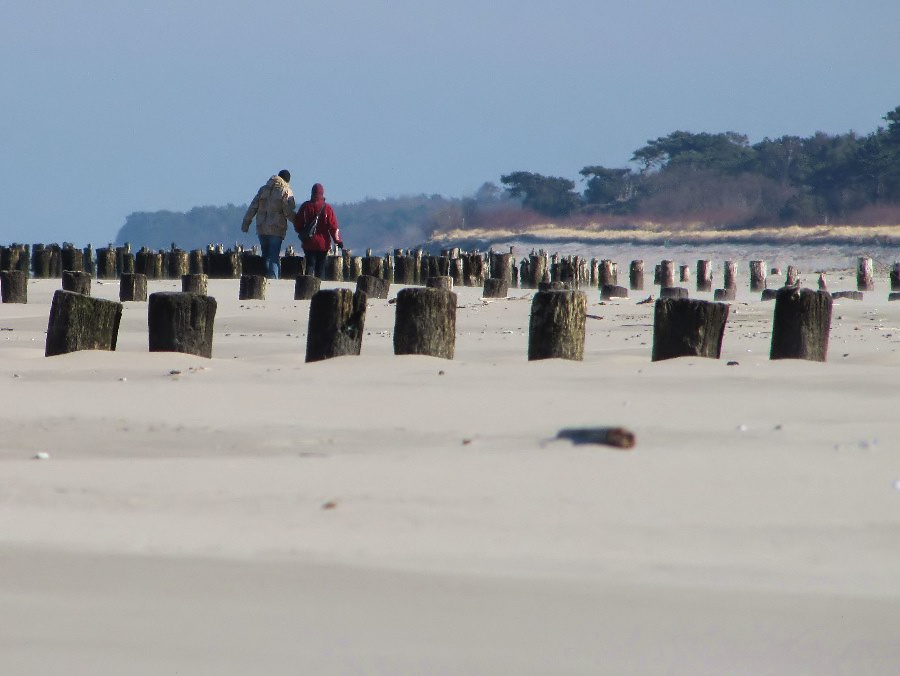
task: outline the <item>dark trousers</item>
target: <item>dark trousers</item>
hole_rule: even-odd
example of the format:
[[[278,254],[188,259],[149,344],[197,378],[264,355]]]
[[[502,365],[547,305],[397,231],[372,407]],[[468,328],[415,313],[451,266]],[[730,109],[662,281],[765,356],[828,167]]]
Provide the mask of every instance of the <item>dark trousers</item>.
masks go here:
[[[321,279],[324,277],[326,261],[328,253],[326,252],[305,252],[306,260],[306,274]]]

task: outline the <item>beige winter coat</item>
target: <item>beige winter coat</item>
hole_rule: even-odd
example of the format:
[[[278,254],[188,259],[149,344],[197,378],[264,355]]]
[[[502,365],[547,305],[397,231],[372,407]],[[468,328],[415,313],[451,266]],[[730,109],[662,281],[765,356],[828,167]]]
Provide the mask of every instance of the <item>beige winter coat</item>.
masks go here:
[[[295,200],[289,184],[280,177],[276,175],[270,178],[265,185],[261,187],[252,201],[244,217],[241,228],[243,232],[248,232],[250,225],[255,215],[257,224],[257,234],[262,235],[275,235],[285,239],[288,223],[292,221],[295,214]]]

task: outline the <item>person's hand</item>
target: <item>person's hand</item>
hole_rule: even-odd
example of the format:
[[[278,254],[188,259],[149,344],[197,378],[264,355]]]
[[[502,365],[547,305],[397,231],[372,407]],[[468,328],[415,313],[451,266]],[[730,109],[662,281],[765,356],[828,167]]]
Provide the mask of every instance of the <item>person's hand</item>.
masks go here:
[[[338,241],[337,246],[340,250],[343,250],[344,248],[344,244],[343,242],[339,242]]]

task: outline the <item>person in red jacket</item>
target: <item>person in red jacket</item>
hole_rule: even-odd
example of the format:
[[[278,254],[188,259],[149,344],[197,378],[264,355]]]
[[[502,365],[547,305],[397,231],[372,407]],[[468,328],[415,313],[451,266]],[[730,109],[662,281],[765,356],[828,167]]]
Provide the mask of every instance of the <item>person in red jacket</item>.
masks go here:
[[[316,183],[312,186],[310,200],[304,202],[300,207],[294,219],[294,228],[301,237],[302,245],[306,258],[306,274],[315,276],[321,279],[324,274],[326,257],[333,241],[339,248],[343,249],[344,245],[338,226],[338,221],[331,206],[326,203],[322,184]],[[306,239],[302,238],[306,228],[313,223],[318,215],[318,221],[313,236]]]

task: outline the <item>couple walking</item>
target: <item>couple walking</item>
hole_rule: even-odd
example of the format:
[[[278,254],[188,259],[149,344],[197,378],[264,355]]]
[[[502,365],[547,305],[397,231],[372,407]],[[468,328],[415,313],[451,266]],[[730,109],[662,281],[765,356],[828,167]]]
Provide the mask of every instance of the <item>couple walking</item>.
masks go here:
[[[252,201],[244,217],[241,228],[244,233],[249,231],[250,224],[255,217],[262,256],[266,260],[267,277],[277,279],[280,275],[280,253],[282,243],[287,233],[287,222],[292,222],[297,233],[302,233],[317,219],[315,230],[311,237],[301,239],[306,261],[306,274],[322,278],[324,274],[325,263],[332,241],[342,249],[344,245],[338,227],[337,219],[331,206],[326,203],[322,184],[317,183],[312,186],[310,198],[295,211],[295,200],[290,185],[290,171],[282,170],[261,187]]]

